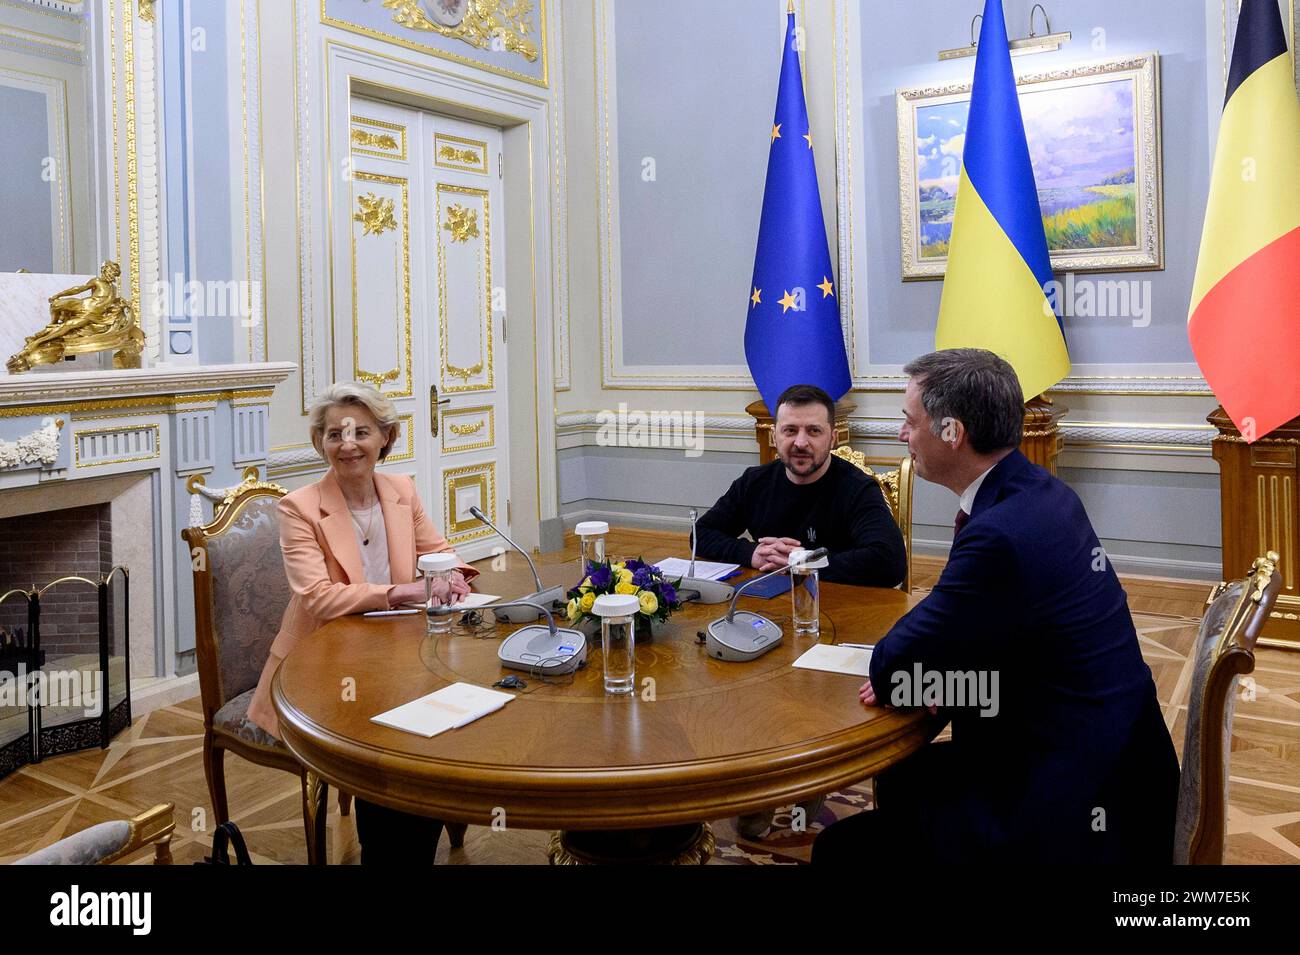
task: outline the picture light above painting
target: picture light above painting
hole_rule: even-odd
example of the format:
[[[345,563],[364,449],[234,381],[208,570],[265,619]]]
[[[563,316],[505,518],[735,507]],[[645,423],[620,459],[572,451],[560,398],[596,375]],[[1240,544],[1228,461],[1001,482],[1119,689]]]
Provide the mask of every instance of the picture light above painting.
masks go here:
[[[1164,257],[1158,54],[1151,53],[1018,77],[1019,98],[1054,271],[1118,271],[1163,269]],[[944,277],[970,99],[971,83],[934,87],[917,87],[897,90],[902,279],[909,281]]]

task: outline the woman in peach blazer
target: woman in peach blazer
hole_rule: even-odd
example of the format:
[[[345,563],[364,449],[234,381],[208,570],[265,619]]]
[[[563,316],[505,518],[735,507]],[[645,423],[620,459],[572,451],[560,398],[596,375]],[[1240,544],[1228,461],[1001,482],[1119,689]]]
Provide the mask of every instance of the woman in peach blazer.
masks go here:
[[[346,614],[392,609],[408,603],[425,603],[424,583],[416,581],[417,555],[453,550],[424,513],[411,477],[378,473],[374,466],[386,457],[397,436],[397,416],[392,402],[366,383],[335,383],[317,398],[308,414],[312,443],[331,466],[320,481],[287,494],[278,504],[282,556],[292,594],[248,709],[249,720],[278,738],[279,722],[270,700],[270,684],[279,665],[296,644],[330,620]],[[363,862],[431,861],[442,823],[401,813],[357,799],[357,823]],[[434,595],[445,602],[469,593],[468,581],[479,572],[463,562],[444,592]]]
[[[331,470],[316,483],[289,493],[278,503],[281,544],[287,578],[293,592],[249,708],[249,718],[275,737],[279,735],[278,720],[270,701],[270,683],[277,667],[299,641],[335,617],[367,611],[393,609],[400,601],[389,600],[396,587],[367,583],[347,503]],[[388,558],[393,581],[414,581],[418,554],[451,551],[452,547],[427,518],[409,475],[373,474],[386,530]],[[467,582],[479,573],[474,567],[462,563],[459,570]],[[423,583],[418,598],[423,601]]]

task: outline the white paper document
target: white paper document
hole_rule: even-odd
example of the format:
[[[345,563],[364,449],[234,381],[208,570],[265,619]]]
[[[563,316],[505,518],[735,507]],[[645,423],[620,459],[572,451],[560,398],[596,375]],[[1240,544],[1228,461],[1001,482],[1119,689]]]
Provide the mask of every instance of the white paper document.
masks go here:
[[[458,609],[472,609],[496,602],[501,599],[498,595],[494,595],[471,592],[454,605]]]
[[[869,676],[869,665],[872,652],[871,648],[857,648],[827,644],[817,644],[810,648],[793,663],[793,667],[855,675],[865,677]]]
[[[713,580],[720,580],[737,570],[739,565],[732,563],[721,563],[696,560],[694,578]],[[690,559],[674,558],[667,558],[656,562],[665,577],[674,579],[689,575],[690,567]]]
[[[513,699],[515,695],[464,683],[456,683],[371,718],[373,722],[406,732],[430,738],[447,730],[461,727],[501,708]]]
[[[501,599],[498,595],[494,595],[471,592],[460,600],[455,606],[457,610],[469,610],[495,602]],[[406,606],[421,610],[426,609],[423,601],[408,603]],[[381,615],[387,612],[368,612],[365,616]]]

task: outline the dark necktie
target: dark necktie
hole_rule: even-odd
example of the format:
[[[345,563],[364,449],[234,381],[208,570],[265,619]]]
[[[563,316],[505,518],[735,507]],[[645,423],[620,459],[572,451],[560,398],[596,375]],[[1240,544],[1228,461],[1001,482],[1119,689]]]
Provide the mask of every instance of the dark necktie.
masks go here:
[[[954,539],[959,534],[970,518],[970,515],[963,509],[959,509],[954,522]]]

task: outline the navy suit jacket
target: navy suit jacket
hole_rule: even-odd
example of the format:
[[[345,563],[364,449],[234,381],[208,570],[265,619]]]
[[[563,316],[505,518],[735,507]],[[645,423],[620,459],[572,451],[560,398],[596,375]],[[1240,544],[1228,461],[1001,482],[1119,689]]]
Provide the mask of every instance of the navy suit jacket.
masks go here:
[[[975,861],[1014,860],[1171,862],[1179,766],[1157,701],[1151,671],[1142,658],[1125,594],[1076,493],[1015,450],[988,473],[977,494],[970,517],[954,541],[946,567],[932,593],[905,615],[877,645],[869,665],[873,688],[882,704],[917,671],[998,671],[998,712],[984,717],[972,706],[942,710],[952,720],[951,774],[922,798],[927,805],[914,807],[942,857]]]

